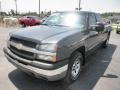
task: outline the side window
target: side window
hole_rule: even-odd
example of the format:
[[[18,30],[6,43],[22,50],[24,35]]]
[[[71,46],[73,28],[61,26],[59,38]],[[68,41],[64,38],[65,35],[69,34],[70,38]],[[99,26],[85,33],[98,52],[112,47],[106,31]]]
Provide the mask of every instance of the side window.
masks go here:
[[[95,25],[97,21],[96,22],[96,18],[94,14],[89,14],[89,28],[91,25]]]

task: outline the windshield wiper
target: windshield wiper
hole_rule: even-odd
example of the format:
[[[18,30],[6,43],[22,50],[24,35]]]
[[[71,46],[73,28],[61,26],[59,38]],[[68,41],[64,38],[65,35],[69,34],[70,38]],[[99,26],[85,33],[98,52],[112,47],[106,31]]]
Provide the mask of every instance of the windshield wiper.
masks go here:
[[[54,26],[64,27],[68,27],[70,26],[60,25],[55,25]]]
[[[55,24],[51,25],[53,24],[49,24],[43,23],[45,24],[40,24],[42,25],[51,26],[55,26],[64,27],[68,27],[70,26],[60,25],[53,25]]]

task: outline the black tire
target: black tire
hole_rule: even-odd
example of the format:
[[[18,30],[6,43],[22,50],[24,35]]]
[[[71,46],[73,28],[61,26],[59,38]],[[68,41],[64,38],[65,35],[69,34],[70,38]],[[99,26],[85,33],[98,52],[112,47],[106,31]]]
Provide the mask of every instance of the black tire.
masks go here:
[[[108,34],[107,39],[103,42],[102,46],[103,48],[107,48],[108,47],[109,37],[110,39],[110,34]]]
[[[83,56],[82,55],[80,52],[77,51],[75,52],[71,55],[69,63],[67,72],[66,76],[64,80],[67,84],[70,84],[77,80],[80,75],[80,73],[82,69]],[[79,71],[78,74],[74,77],[72,73],[73,69],[74,66],[73,66],[78,58],[80,59],[78,60],[80,63],[80,69],[77,71]],[[76,66],[77,66],[77,65],[76,64]]]
[[[25,23],[22,23],[22,27],[26,27]]]
[[[119,34],[119,31],[116,31],[117,34]]]

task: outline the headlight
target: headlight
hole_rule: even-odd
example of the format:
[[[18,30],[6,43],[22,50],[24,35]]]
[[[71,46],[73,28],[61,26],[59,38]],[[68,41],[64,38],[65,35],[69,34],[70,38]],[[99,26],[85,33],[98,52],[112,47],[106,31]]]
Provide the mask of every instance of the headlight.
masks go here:
[[[38,59],[44,60],[47,61],[56,62],[57,60],[56,55],[46,55],[40,54],[42,55],[38,55],[37,58]]]
[[[37,59],[41,59],[47,61],[49,61],[56,62],[57,58],[56,57],[57,45],[55,44],[43,44],[38,46],[39,51],[43,52],[43,55],[42,53],[37,55]],[[46,53],[50,53],[50,55],[44,54]]]
[[[52,52],[56,52],[57,48],[57,45],[55,44],[43,44],[39,46],[39,50],[42,51]]]

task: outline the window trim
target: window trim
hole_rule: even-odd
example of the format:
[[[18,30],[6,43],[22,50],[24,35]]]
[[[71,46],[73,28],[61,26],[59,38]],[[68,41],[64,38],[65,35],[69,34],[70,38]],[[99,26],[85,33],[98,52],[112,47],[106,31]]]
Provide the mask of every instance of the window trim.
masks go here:
[[[94,14],[93,15],[95,16],[96,24],[97,22],[96,16],[95,13],[89,13],[88,14],[88,29],[90,29],[90,22],[89,24],[90,19],[90,15]]]

